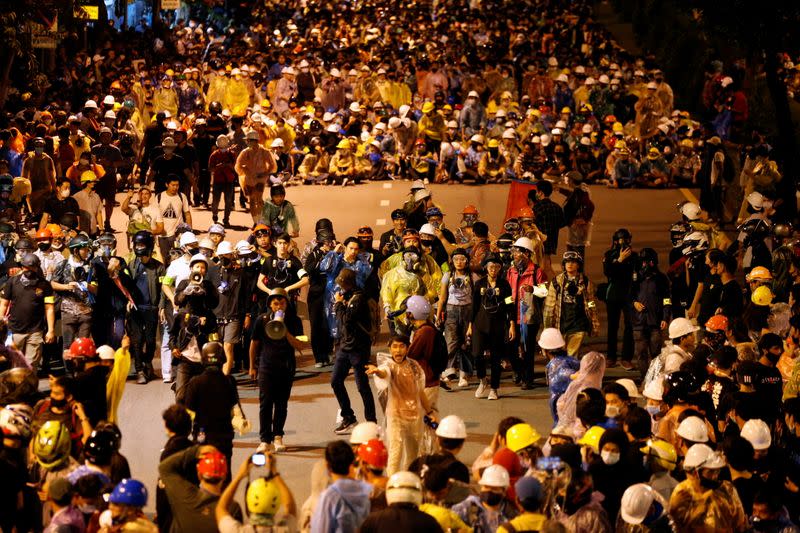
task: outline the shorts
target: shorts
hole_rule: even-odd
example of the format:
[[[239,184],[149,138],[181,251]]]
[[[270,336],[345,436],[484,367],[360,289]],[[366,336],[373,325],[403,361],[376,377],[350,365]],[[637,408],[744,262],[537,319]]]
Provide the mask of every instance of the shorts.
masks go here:
[[[249,194],[251,189],[255,189],[255,192],[261,192],[263,193],[267,179],[266,177],[260,178],[246,175],[240,180],[240,184],[245,190],[245,192]]]
[[[240,341],[242,328],[240,320],[233,320],[225,323],[220,322],[218,328],[220,338],[223,343],[232,344]]]

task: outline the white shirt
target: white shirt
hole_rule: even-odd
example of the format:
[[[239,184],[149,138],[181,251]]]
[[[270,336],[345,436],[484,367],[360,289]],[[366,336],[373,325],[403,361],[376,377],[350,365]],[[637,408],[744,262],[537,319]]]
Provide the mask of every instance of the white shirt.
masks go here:
[[[130,222],[145,223],[153,230],[158,223],[162,223],[163,221],[161,210],[158,205],[157,206],[152,202],[143,207],[131,206],[133,210],[129,218]]]
[[[165,283],[173,287],[177,287],[180,282],[189,278],[191,271],[189,264],[191,259],[185,254],[171,262],[166,271],[165,276]]]
[[[164,224],[165,235],[169,237],[174,236],[176,228],[185,221],[184,214],[190,211],[190,206],[188,200],[184,194],[180,193],[174,196],[170,196],[165,192],[156,195],[156,199],[161,218]]]

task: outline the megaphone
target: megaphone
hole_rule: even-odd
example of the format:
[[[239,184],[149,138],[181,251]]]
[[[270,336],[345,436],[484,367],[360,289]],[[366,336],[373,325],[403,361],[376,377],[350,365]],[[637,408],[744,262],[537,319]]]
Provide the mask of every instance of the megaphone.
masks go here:
[[[284,321],[285,314],[283,310],[279,310],[274,313],[273,319],[268,322],[265,327],[266,333],[269,338],[276,341],[283,339],[286,335],[286,328]]]

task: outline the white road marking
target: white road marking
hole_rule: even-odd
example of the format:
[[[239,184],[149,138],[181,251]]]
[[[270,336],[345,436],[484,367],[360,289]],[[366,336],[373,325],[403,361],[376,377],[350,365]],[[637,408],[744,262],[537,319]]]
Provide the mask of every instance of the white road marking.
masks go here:
[[[387,222],[386,223],[386,219],[377,219],[376,221],[376,225],[379,226],[385,226]]]
[[[383,207],[389,206],[390,205],[390,201],[388,200],[381,200],[380,202],[380,206]]]
[[[390,182],[386,182],[388,183],[383,183],[383,189],[391,189],[393,184]]]

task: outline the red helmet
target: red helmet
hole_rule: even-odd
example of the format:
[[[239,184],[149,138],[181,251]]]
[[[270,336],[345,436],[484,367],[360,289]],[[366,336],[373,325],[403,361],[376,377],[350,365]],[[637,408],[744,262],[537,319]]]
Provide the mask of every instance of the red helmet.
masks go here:
[[[415,143],[415,146],[425,146],[426,144],[424,140],[425,139],[417,139]]]
[[[469,214],[478,215],[478,209],[473,205],[469,205],[465,206],[462,212],[462,214]]]
[[[713,316],[705,323],[705,327],[707,331],[712,332],[725,332],[728,328],[728,319],[723,315],[719,314]]]
[[[52,232],[50,229],[44,228],[36,232],[35,238],[37,241],[40,240],[52,240],[53,236]]]
[[[372,439],[364,443],[360,444],[357,449],[357,454],[359,458],[371,468],[382,469],[386,467],[388,463],[388,450],[382,441],[378,439]]]
[[[617,122],[617,118],[613,115],[609,114],[611,115],[607,115],[604,119],[604,123],[607,125],[611,125]]]
[[[70,347],[69,352],[71,358],[97,358],[97,350],[94,342],[91,338],[85,337],[83,338],[78,338],[74,340]]]
[[[217,480],[227,478],[227,460],[224,454],[218,451],[209,451],[200,456],[197,465],[197,472],[200,479],[210,480],[212,479]]]

